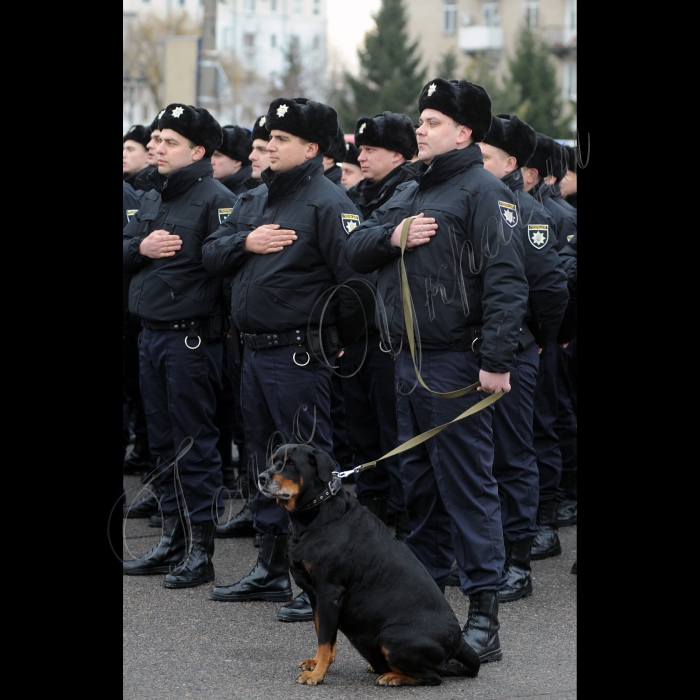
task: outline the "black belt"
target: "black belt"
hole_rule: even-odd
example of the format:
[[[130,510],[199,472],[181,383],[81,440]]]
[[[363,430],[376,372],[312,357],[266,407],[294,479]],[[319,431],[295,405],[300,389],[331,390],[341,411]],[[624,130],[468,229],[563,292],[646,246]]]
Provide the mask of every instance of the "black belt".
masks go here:
[[[205,319],[186,319],[167,321],[153,321],[141,318],[141,325],[145,328],[153,330],[183,330],[188,331],[197,329]]]
[[[304,344],[306,335],[304,331],[300,329],[290,331],[276,332],[257,334],[240,333],[241,339],[244,345],[250,349],[255,350],[265,349],[290,345],[300,345]]]

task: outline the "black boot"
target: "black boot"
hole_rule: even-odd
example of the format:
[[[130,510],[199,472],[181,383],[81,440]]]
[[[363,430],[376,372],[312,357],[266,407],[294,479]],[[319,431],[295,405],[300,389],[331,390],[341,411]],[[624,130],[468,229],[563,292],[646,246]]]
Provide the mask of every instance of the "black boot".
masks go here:
[[[515,542],[506,542],[506,558],[505,569],[508,575],[508,580],[505,587],[499,591],[499,602],[511,602],[532,595],[532,588],[530,558],[530,553],[534,537],[527,537]]]
[[[495,590],[485,590],[469,596],[470,604],[467,623],[463,627],[463,640],[478,654],[481,664],[502,659],[502,652],[498,632],[500,626],[498,619],[499,593]]]
[[[533,543],[530,556],[531,560],[539,560],[555,556],[560,555],[562,551],[560,541],[558,536],[557,517],[557,503],[556,499],[552,499],[539,503],[537,515],[537,524],[539,527],[539,532]]]
[[[166,575],[163,584],[165,588],[181,588],[194,587],[213,580],[215,576],[212,560],[214,552],[214,521],[208,521],[192,525],[192,540],[187,559],[183,567],[178,567]]]
[[[577,520],[577,470],[562,471],[561,482],[561,486],[564,490],[564,496],[558,504],[557,513],[557,524],[559,528],[576,524]]]
[[[375,497],[368,495],[364,495],[358,499],[359,503],[364,506],[385,524],[387,524],[388,504],[388,496],[381,496]]]
[[[149,527],[160,528],[163,526],[163,520],[162,513],[158,512],[150,517]]]
[[[159,502],[158,498],[150,489],[143,498],[138,501],[127,506],[125,505],[123,509],[123,518],[147,518],[159,512]]]
[[[289,566],[286,554],[287,535],[280,535],[264,534],[258,553],[257,563],[251,572],[238,582],[228,586],[216,586],[210,595],[211,600],[228,601],[246,601],[250,600],[283,601],[291,600],[292,594]]]
[[[242,510],[228,522],[222,525],[216,525],[215,531],[216,537],[224,538],[229,537],[235,537],[250,536],[255,534],[253,526],[253,515],[250,503],[246,503]]]
[[[404,510],[403,512],[398,512],[396,516],[395,535],[395,539],[405,542],[411,531],[411,527],[408,518],[407,514]]]
[[[162,537],[157,545],[144,555],[134,560],[123,562],[123,574],[134,575],[166,574],[184,561],[186,554],[186,542],[180,514],[164,518]]]
[[[280,608],[277,614],[277,620],[288,622],[305,621],[310,621],[314,620],[313,610],[308,596],[304,591],[297,596],[288,604]]]
[[[147,435],[140,435],[135,438],[134,446],[128,457],[123,461],[123,473],[129,475],[140,474],[149,471],[151,462],[151,456],[149,448]]]
[[[577,575],[577,560],[575,560],[570,571],[571,574],[576,575]]]

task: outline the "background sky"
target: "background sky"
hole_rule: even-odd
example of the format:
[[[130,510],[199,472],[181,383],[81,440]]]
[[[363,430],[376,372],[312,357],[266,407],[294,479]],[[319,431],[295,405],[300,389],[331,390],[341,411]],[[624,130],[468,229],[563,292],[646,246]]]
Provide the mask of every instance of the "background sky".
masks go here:
[[[373,28],[374,24],[371,15],[377,12],[381,4],[381,0],[328,0],[327,5],[328,27],[328,39],[331,50],[331,55],[335,54],[345,69],[356,76],[359,65],[357,58],[357,47],[362,42],[365,32]]]

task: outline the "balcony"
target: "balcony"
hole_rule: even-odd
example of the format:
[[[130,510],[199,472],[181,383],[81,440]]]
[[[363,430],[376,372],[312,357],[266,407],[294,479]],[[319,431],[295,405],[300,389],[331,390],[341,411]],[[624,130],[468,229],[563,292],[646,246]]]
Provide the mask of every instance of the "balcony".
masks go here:
[[[470,26],[464,26],[459,28],[459,48],[466,53],[472,53],[480,51],[490,51],[501,50],[503,47],[503,30],[501,26],[479,25],[472,25]]]
[[[560,26],[551,26],[542,28],[542,36],[545,42],[553,53],[559,57],[563,57],[571,53],[575,53],[577,46],[577,29],[575,28]]]

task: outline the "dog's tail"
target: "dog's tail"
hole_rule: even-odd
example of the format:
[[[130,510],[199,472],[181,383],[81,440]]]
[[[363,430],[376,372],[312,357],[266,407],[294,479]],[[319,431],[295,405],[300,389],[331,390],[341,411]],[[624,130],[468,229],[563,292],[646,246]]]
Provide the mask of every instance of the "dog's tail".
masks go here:
[[[444,677],[452,677],[456,676],[477,677],[481,663],[478,655],[470,645],[465,642],[464,638],[460,634],[459,646],[453,658],[447,661],[439,671],[440,675]]]

